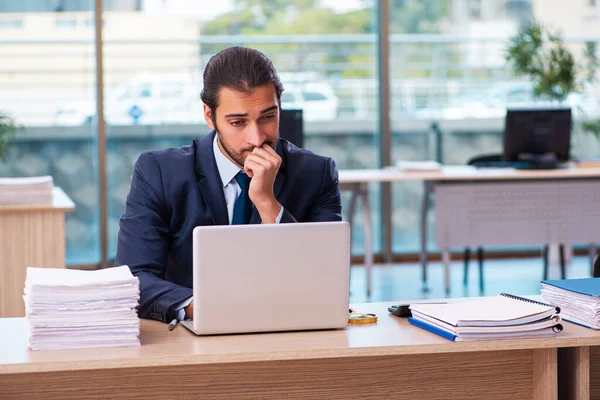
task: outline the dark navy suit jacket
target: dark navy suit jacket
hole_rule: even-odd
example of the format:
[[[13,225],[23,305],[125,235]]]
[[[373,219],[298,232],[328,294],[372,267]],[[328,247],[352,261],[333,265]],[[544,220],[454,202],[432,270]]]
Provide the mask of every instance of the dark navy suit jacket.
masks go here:
[[[168,322],[177,317],[175,306],[192,296],[192,231],[197,226],[229,224],[223,188],[213,152],[214,131],[202,139],[195,139],[191,145],[143,153],[135,164],[129,193],[127,198],[125,211],[120,220],[116,260],[116,265],[128,265],[133,273],[140,281],[140,303],[138,311],[140,317]],[[274,183],[274,194],[285,209],[280,223],[328,221],[341,221],[341,202],[338,184],[338,174],[334,161],[297,147],[283,139],[279,139],[275,147],[276,152],[282,157],[282,163]],[[260,216],[254,207],[250,223],[261,223]]]

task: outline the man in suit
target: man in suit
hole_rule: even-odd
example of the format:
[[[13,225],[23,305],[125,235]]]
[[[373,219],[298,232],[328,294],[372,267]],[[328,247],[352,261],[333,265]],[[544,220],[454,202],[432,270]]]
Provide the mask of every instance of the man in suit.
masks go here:
[[[212,130],[205,138],[193,140],[192,145],[143,153],[136,162],[124,213],[121,218],[116,258],[117,265],[128,265],[140,282],[140,303],[138,311],[140,317],[168,322],[174,319],[192,318],[193,312],[192,283],[192,231],[196,226],[211,225],[341,221],[341,203],[336,165],[333,160],[296,147],[279,136],[280,99],[283,87],[270,60],[258,50],[234,46],[217,54],[209,61],[203,74],[204,88],[201,94],[206,122]],[[265,242],[264,251],[269,252],[269,244]]]

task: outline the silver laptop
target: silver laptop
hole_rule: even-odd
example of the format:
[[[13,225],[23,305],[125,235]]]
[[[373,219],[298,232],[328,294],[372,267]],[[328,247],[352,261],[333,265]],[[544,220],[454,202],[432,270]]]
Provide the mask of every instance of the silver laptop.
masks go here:
[[[193,232],[193,289],[194,303],[193,320],[181,322],[184,326],[199,335],[345,328],[348,322],[350,250],[350,225],[346,222],[210,226],[196,227]]]

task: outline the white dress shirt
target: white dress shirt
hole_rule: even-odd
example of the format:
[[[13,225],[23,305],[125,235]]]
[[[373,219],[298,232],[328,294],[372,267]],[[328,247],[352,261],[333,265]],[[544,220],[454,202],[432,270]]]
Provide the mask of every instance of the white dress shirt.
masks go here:
[[[217,142],[217,136],[216,134],[213,143],[213,150],[218,171],[223,185],[223,189],[228,215],[229,222],[231,225],[233,214],[235,201],[241,192],[241,188],[238,183],[235,177],[242,169],[226,157],[221,151]],[[185,312],[184,308],[192,302],[193,296],[180,303],[176,308],[178,311],[178,318],[180,321],[185,319]],[[280,223],[284,210],[283,206],[276,218],[276,223]]]

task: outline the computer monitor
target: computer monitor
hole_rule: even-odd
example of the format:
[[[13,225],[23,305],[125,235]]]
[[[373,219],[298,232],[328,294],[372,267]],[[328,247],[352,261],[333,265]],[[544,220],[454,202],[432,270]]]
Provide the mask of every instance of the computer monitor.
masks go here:
[[[303,115],[302,109],[282,109],[280,116],[280,124],[279,128],[280,136],[298,147],[304,147]]]
[[[555,167],[557,162],[569,160],[571,125],[571,108],[512,108],[507,110],[505,123],[504,146],[503,160],[509,162],[526,161],[533,162],[533,167],[543,167],[544,163],[552,168],[550,161],[552,159]]]

